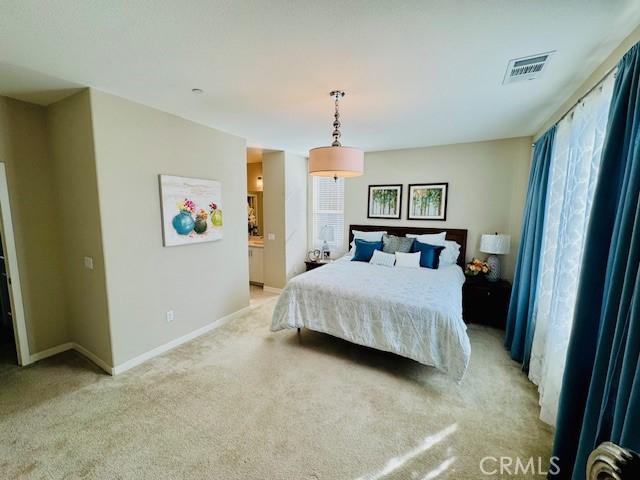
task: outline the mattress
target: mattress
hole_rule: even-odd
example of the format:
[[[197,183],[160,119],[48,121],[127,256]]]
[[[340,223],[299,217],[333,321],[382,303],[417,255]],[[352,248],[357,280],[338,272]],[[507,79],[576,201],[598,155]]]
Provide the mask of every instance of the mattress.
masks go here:
[[[303,327],[335,336],[354,343],[394,353],[437,368],[459,381],[463,378],[470,358],[470,343],[462,317],[462,288],[464,277],[461,267],[454,265],[438,269],[390,267],[351,261],[348,257],[297,276],[290,280],[277,301],[272,320],[272,331]]]

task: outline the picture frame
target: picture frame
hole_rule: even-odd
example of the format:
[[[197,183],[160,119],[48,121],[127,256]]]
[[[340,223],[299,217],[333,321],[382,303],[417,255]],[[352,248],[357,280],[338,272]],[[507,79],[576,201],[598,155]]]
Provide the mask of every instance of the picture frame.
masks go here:
[[[394,219],[401,219],[402,194],[403,184],[385,184],[383,185],[368,185],[368,192],[367,218]]]
[[[222,186],[221,181],[161,174],[158,176],[159,184],[162,222],[162,230],[163,246],[168,247],[216,241],[223,239],[222,192]]]
[[[448,182],[442,182],[438,183],[408,184],[407,209],[407,220],[413,220],[446,221],[448,197]]]

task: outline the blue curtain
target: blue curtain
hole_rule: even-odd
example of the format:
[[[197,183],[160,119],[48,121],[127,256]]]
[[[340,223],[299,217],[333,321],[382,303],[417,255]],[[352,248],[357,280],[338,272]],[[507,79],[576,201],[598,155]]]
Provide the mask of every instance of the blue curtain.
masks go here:
[[[530,357],[534,331],[533,316],[534,301],[536,296],[540,255],[542,243],[544,222],[550,166],[556,130],[556,126],[552,126],[535,144],[524,212],[520,244],[516,263],[515,272],[507,320],[505,345],[510,352],[513,359],[523,363],[523,368],[527,371]]]
[[[586,461],[591,451],[602,441],[609,440],[640,452],[640,147],[640,43],[629,51],[619,63],[610,112],[601,165],[586,242],[573,326],[566,362],[553,455],[559,457],[560,473],[549,478],[581,480],[585,478]]]

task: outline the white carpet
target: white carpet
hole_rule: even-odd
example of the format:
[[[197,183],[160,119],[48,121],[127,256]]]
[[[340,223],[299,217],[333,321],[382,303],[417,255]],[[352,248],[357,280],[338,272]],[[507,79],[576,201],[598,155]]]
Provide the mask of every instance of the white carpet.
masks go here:
[[[483,479],[478,463],[485,456],[549,457],[552,433],[538,418],[536,391],[502,347],[501,332],[471,325],[472,356],[469,370],[461,386],[431,368],[397,356],[353,345],[326,335],[307,331],[270,333],[269,326],[274,300],[268,300],[240,319],[113,379],[76,353],[68,352],[23,369],[11,368],[0,372],[0,470],[2,478],[47,479],[296,479]]]

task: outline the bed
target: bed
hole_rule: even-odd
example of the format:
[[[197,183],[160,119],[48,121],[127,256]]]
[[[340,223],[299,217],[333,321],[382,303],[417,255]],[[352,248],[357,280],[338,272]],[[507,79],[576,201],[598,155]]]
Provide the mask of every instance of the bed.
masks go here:
[[[278,299],[272,318],[272,330],[306,328],[341,338],[354,343],[394,353],[437,368],[459,381],[463,378],[470,357],[470,345],[462,315],[462,287],[464,280],[462,269],[465,257],[467,231],[459,229],[447,229],[447,240],[453,240],[461,245],[458,264],[437,269],[388,267],[361,262],[352,262],[349,254],[327,265],[294,277],[287,285]],[[349,243],[353,240],[352,230],[367,231],[385,230],[390,234],[402,236],[408,233],[437,233],[446,229],[366,225],[351,225],[349,229]]]

